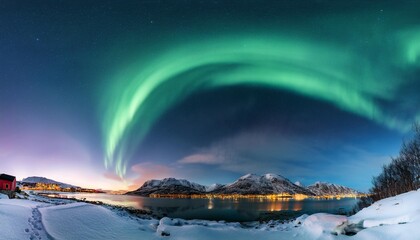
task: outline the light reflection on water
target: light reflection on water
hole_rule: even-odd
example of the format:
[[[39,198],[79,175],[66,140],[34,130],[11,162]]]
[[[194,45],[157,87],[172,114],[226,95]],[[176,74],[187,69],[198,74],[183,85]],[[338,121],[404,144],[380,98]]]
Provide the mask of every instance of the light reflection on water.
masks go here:
[[[209,199],[208,201],[208,205],[207,209],[210,209],[208,210],[213,209],[214,206],[213,199]]]
[[[223,220],[230,221],[248,221],[272,219],[283,219],[300,216],[305,213],[309,214],[318,212],[337,213],[350,211],[356,203],[356,199],[352,198],[346,198],[339,200],[323,200],[307,199],[303,200],[261,199],[182,199],[153,198],[127,195],[116,195],[92,193],[63,193],[62,195],[79,199],[85,199],[89,201],[100,201],[111,205],[115,205],[151,211],[161,216],[167,216],[176,218],[193,219]]]

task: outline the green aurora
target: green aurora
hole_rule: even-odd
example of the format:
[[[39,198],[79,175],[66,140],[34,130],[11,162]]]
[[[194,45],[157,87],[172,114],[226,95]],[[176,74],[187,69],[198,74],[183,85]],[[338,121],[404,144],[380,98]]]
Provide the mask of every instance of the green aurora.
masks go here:
[[[393,42],[374,54],[381,56],[382,61],[375,61],[370,56],[370,52],[350,51],[333,42],[326,42],[270,35],[232,35],[204,41],[198,40],[172,46],[172,50],[156,53],[154,59],[143,59],[142,64],[133,66],[115,79],[114,92],[107,100],[108,107],[104,123],[105,147],[106,151],[104,163],[107,168],[114,168],[117,175],[123,178],[134,149],[140,144],[155,122],[164,112],[193,93],[199,91],[229,86],[248,85],[287,90],[311,98],[325,101],[343,110],[371,120],[388,128],[403,132],[409,130],[413,121],[419,118],[419,113],[415,113],[411,116],[400,117],[387,110],[386,104],[398,99],[398,89],[407,82],[404,78],[404,72],[412,71],[418,67],[420,51],[420,32],[418,28],[392,34]],[[130,132],[136,127],[135,137]],[[391,59],[386,57],[395,56]]]

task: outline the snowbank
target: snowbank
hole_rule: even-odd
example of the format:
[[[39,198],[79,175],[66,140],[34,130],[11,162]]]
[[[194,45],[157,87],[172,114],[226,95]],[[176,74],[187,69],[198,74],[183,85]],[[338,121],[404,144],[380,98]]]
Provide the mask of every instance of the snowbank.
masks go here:
[[[350,224],[361,224],[365,229],[357,233],[353,238],[356,239],[371,240],[369,239],[388,240],[396,239],[403,240],[413,240],[420,239],[420,189],[418,190],[402,194],[381,200],[368,207],[363,209],[353,216],[348,218]]]
[[[380,226],[383,225],[389,225],[406,223],[411,222],[415,222],[420,220],[420,188],[419,190],[401,194],[397,196],[384,199],[374,203],[372,206],[363,209],[353,216],[349,218],[350,222],[356,223],[363,221],[363,227],[367,228]]]
[[[9,199],[9,197],[7,195],[0,193],[0,199]]]
[[[3,239],[28,239],[28,234],[26,234],[24,230],[21,226],[28,226],[27,222],[27,218],[31,213],[31,207],[24,207],[13,205],[5,205],[0,202],[0,213],[1,231],[0,238]]]
[[[253,239],[276,240],[285,240],[293,238],[293,232],[289,231],[281,231],[281,229],[273,229],[273,231],[267,231],[270,229],[264,228],[244,228],[238,223],[230,223],[210,221],[194,220],[189,220],[162,218],[157,229],[157,233],[162,236],[170,236],[169,239],[184,240],[204,240],[225,239],[234,240]]]
[[[141,226],[137,221],[117,215],[116,213],[106,208],[100,206],[83,203],[74,203],[70,204],[48,207],[39,209],[41,213],[43,222],[46,230],[52,238],[57,239],[128,239],[155,239],[155,231],[151,228],[148,229]]]
[[[303,222],[302,228],[313,236],[313,238],[318,237],[324,234],[333,234],[337,235],[343,233],[343,229],[348,223],[347,217],[339,215],[335,215],[323,213],[319,213],[308,216]]]
[[[28,221],[32,215],[33,208],[36,204],[34,202],[22,200],[10,199],[0,199],[0,239],[17,240],[26,239],[30,239],[31,235],[29,231],[31,227]]]

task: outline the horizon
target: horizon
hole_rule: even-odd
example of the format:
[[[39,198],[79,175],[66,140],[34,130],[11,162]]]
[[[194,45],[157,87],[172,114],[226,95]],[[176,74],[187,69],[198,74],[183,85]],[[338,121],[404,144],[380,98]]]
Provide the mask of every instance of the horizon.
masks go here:
[[[366,193],[371,186],[371,181],[399,152],[404,140],[410,137],[412,124],[420,120],[419,101],[420,28],[415,26],[418,16],[416,8],[405,4],[388,2],[379,4],[312,1],[268,1],[266,5],[255,2],[207,2],[181,1],[176,3],[140,2],[127,3],[94,1],[87,3],[77,1],[58,4],[41,4],[29,1],[23,6],[13,2],[5,2],[0,10],[0,25],[4,32],[0,39],[0,151],[1,172],[21,178],[39,176],[85,188],[115,190],[135,190],[149,179],[180,178],[204,185],[230,183],[249,172],[259,175],[271,172],[308,185],[318,181],[338,184]]]
[[[192,181],[186,178],[177,178],[171,177],[155,178],[149,179],[139,185],[138,186],[131,189],[114,189],[94,188],[76,185],[70,182],[65,182],[45,176],[29,176],[22,178],[17,178],[16,177],[17,181],[23,182],[24,179],[29,178],[44,178],[50,180],[51,180],[65,184],[72,185],[78,187],[90,189],[94,189],[108,191],[131,191],[136,190],[142,186],[145,182],[153,180],[157,180],[160,181],[168,178],[172,178],[178,180],[186,180],[190,182],[199,184],[203,186],[210,186],[214,184],[217,184],[228,185],[233,183],[239,179],[248,175],[255,175],[260,177],[271,174],[286,178],[288,180],[294,184],[304,187],[307,187],[313,185],[317,183],[321,183],[334,184],[346,187],[350,186],[346,186],[332,182],[320,181],[316,181],[309,184],[305,184],[298,180],[289,179],[288,177],[280,174],[272,173],[257,174],[253,173],[247,173],[247,174],[240,176],[232,181],[223,183],[219,182],[215,182],[210,184],[202,184],[199,182]],[[360,192],[365,192],[358,189],[353,188],[351,188]],[[299,184],[295,183],[299,182]]]

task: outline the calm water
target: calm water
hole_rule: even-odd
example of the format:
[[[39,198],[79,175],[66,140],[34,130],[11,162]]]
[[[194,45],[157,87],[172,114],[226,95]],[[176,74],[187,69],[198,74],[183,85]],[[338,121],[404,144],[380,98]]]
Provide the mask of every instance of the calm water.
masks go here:
[[[339,200],[321,200],[307,199],[299,201],[294,200],[244,199],[182,199],[150,198],[137,196],[123,195],[98,194],[86,193],[62,193],[65,195],[79,199],[85,198],[90,201],[100,201],[107,204],[131,207],[138,209],[148,210],[162,216],[167,216],[175,218],[192,219],[222,220],[231,221],[249,221],[273,219],[286,219],[299,216],[305,213],[309,214],[318,212],[337,213],[344,213],[350,211],[353,207],[357,200],[353,198],[347,198]]]

